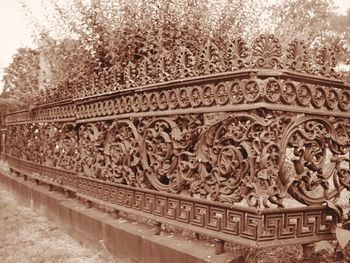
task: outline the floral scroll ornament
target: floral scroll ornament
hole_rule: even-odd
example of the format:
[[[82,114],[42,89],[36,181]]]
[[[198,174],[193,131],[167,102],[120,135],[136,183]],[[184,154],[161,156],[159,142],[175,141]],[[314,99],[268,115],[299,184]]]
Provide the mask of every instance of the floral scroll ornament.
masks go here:
[[[291,195],[300,202],[308,205],[321,204],[326,200],[333,200],[338,198],[342,189],[349,188],[350,177],[349,176],[349,144],[350,140],[349,133],[349,129],[350,125],[348,120],[330,120],[320,117],[302,117],[287,129],[284,136],[281,144],[284,151],[281,161],[281,166],[280,177],[283,185],[287,186]]]
[[[255,61],[254,66],[257,67],[265,68],[266,69],[279,68],[283,67],[280,61],[280,57],[282,56],[282,47],[278,40],[275,36],[271,34],[272,35],[260,35],[260,37],[255,40],[252,46],[252,55],[257,58]]]
[[[155,78],[162,82],[171,80],[173,78],[174,72],[175,71],[172,59],[172,54],[170,51],[164,50],[163,51],[161,55],[158,54],[157,60],[155,63],[155,70],[154,75],[155,73]]]
[[[343,188],[349,189],[350,183],[349,155],[350,141],[350,124],[348,119],[304,116],[280,113],[263,109],[257,112],[229,114],[202,114],[167,117],[149,117],[126,120],[102,121],[77,126],[73,123],[37,125],[22,124],[18,126],[9,126],[8,137],[14,144],[7,144],[7,151],[9,155],[17,158],[68,170],[76,170],[85,176],[136,187],[142,187],[181,194],[231,204],[245,202],[248,206],[257,207],[283,206],[283,199],[287,191],[297,200],[307,205],[320,204],[326,200],[337,199]],[[46,143],[54,139],[55,143]],[[51,155],[50,161],[46,155]],[[17,147],[24,144],[23,148]]]
[[[178,51],[175,62],[177,70],[175,75],[179,78],[184,78],[188,77],[195,76],[195,59],[194,55],[190,49],[186,47],[180,47],[179,46]]]
[[[136,127],[132,121],[128,120],[117,120],[109,128],[107,133],[103,151],[106,165],[103,170],[103,179],[108,181],[126,184],[128,185],[140,187],[147,187],[148,183],[143,174],[140,159],[139,135]]]
[[[337,72],[336,72],[335,68],[337,64],[336,61],[336,52],[335,48],[328,45],[325,46],[321,47],[317,50],[317,51],[315,59],[316,63],[314,70],[314,73],[322,75],[326,77],[341,78],[341,74]]]
[[[83,173],[85,176],[99,178],[103,177],[103,170],[105,166],[105,160],[103,154],[103,147],[105,139],[107,128],[108,130],[108,124],[103,122],[96,122],[98,123],[85,124],[81,125],[78,132],[79,138],[79,163],[80,165],[79,172]]]
[[[246,44],[242,38],[235,38],[232,42],[228,44],[228,48],[227,49],[225,58],[226,70],[228,71],[232,71],[240,69],[249,68],[250,64],[247,59],[248,55],[248,49]]]
[[[137,84],[137,80],[139,76],[139,75],[136,64],[130,61],[128,62],[124,62],[125,66],[124,73],[124,79],[127,87],[130,88],[135,87]]]
[[[223,71],[223,67],[224,66],[220,65],[221,61],[219,48],[213,43],[209,41],[207,41],[203,46],[203,47],[200,53],[200,60],[199,71],[204,75],[211,74]]]
[[[198,128],[203,122],[199,119],[195,119],[190,116],[183,118],[159,118],[149,121],[146,120],[141,123],[143,137],[142,137],[140,146],[142,167],[145,173],[152,186],[158,190],[165,191],[177,192],[189,191],[185,185],[185,181],[192,181],[191,175],[188,169],[193,166],[193,151],[196,135],[198,135]]]
[[[42,131],[44,127],[43,125],[37,124],[28,124],[24,126],[23,138],[28,139],[24,141],[22,141],[22,145],[26,148],[22,152],[21,154],[24,159],[27,160],[38,163],[44,163],[45,158],[43,153],[44,147],[43,142],[44,138],[43,137],[44,135]]]
[[[59,129],[59,142],[60,143],[56,144],[55,150],[57,158],[56,166],[68,170],[76,171],[79,168],[77,167],[79,157],[78,150],[78,134],[76,129],[76,125],[73,123],[66,123]]]
[[[277,182],[279,167],[280,149],[276,142],[280,138],[279,134],[287,124],[289,120],[278,119],[277,122],[270,120],[266,121],[257,115],[236,114],[227,116],[223,119],[214,124],[209,126],[201,135],[195,151],[196,165],[193,170],[195,179],[191,184],[191,192],[200,196],[226,203],[236,203],[245,200],[249,206],[259,206],[268,207],[272,204],[282,206],[282,199],[286,193],[286,189],[279,190]]]
[[[29,127],[29,124],[21,124],[23,125],[9,126],[7,129],[7,133],[6,137],[7,137],[5,150],[6,148],[6,153],[16,158],[22,159],[26,159],[27,148],[26,146],[29,142],[29,135],[28,131]]]
[[[45,139],[43,141],[43,151],[45,158],[45,160],[43,164],[49,166],[54,167],[56,166],[59,146],[60,140],[60,133],[62,126],[62,124],[58,124],[52,123],[54,124],[46,124],[43,129],[42,131]]]
[[[287,51],[287,67],[289,70],[296,71],[302,73],[309,73],[309,51],[306,43],[302,40],[294,39],[289,45]]]

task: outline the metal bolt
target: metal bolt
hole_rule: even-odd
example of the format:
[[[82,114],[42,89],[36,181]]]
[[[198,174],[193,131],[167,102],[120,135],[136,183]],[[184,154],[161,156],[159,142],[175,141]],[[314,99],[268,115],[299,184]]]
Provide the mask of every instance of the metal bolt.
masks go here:
[[[64,190],[64,196],[66,199],[70,198],[70,194],[69,190],[65,189]]]
[[[155,229],[154,234],[156,235],[160,235],[161,231],[161,223],[160,222],[156,222],[155,225]]]
[[[224,252],[224,246],[225,242],[223,240],[219,239],[215,239],[215,254],[218,255],[223,254]]]
[[[314,252],[314,244],[312,243],[307,243],[309,244],[304,244],[302,245],[303,251],[303,258],[306,259],[310,259],[312,255]]]
[[[85,200],[85,206],[88,210],[89,209],[92,207],[92,202],[89,200]]]
[[[113,215],[115,219],[119,219],[120,217],[120,211],[116,209],[113,210]]]

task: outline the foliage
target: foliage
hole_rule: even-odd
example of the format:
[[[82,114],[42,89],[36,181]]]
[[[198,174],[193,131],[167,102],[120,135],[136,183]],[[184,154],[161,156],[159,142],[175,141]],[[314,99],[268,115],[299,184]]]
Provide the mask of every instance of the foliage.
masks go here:
[[[91,66],[92,57],[90,56],[88,52],[77,40],[71,39],[64,39],[58,42],[58,41],[46,35],[41,36],[41,44],[39,48],[40,54],[42,58],[41,67],[41,72],[44,84],[42,83],[44,89],[48,89],[53,86],[58,85],[67,85],[77,77],[77,73],[81,71],[87,71]]]
[[[2,94],[3,98],[11,99],[8,101],[16,101],[18,100],[24,102],[26,105],[30,103],[30,95],[37,94],[39,89],[38,87],[39,77],[39,55],[38,51],[33,49],[27,48],[20,48],[13,58],[12,63],[6,68],[5,68],[3,77],[4,87],[5,87]]]
[[[335,9],[330,0],[308,0],[302,1],[286,0],[284,1],[280,1],[272,6],[272,18],[275,29],[275,33],[279,36],[281,36],[288,41],[292,40],[296,37],[310,39],[310,40],[323,39],[330,28],[329,20],[332,16]]]
[[[271,7],[272,21],[276,35],[280,36],[288,42],[296,37],[304,39],[308,41],[311,47],[323,44],[329,45],[335,47],[338,52],[337,57],[340,64],[350,64],[350,8],[346,15],[340,15],[336,13],[332,0],[307,0],[303,1],[285,0],[272,5]],[[338,69],[343,72],[345,82],[350,82],[350,71],[348,67]]]
[[[135,62],[151,53],[155,54],[164,48],[171,49],[180,44],[195,47],[200,47],[199,42],[205,39],[213,39],[219,46],[236,34],[245,35],[252,38],[259,33],[260,17],[263,7],[254,0],[244,1],[234,0],[216,1],[182,0],[150,0],[128,1],[96,0],[91,2],[81,0],[58,3],[54,0],[43,2],[46,11],[45,22],[45,31],[38,36],[39,50],[45,65],[45,88],[56,87],[65,87],[76,80],[85,76],[98,75],[106,71],[118,72],[128,61]]]
[[[88,1],[80,0],[64,2],[51,1],[42,2],[47,11],[46,20],[52,22],[46,25],[46,30],[51,34],[57,33],[56,38],[64,41],[52,42],[48,49],[46,58],[50,63],[51,74],[50,78],[51,82],[49,86],[66,86],[67,80],[93,74],[99,75],[102,71],[110,71],[117,72],[129,61],[135,63],[143,57],[157,52],[165,48],[170,49],[180,45],[195,47],[200,47],[199,43],[205,39],[210,39],[220,48],[225,48],[225,44],[236,35],[252,40],[265,29],[272,31],[280,38],[288,42],[296,37],[308,39],[315,44],[328,43],[337,47],[341,52],[342,61],[349,59],[349,38],[345,37],[344,23],[350,22],[348,17],[343,19],[334,13],[335,9],[330,0],[312,0],[300,1],[290,0],[280,1],[271,5],[254,0],[245,1],[235,0],[148,0],[128,1],[100,0]],[[71,45],[66,45],[67,39],[74,39],[75,43],[72,51]],[[63,58],[61,63],[53,63],[57,56]],[[200,50],[193,50],[194,54]]]
[[[349,8],[346,15],[335,15],[330,18],[330,24],[335,33],[333,35],[333,40],[339,48],[339,60],[343,62],[344,66],[339,70],[343,71],[343,78],[345,82],[350,83],[350,10]]]
[[[38,20],[32,17],[31,22],[37,33],[38,50],[21,49],[5,73],[5,94],[29,102],[28,94],[38,94],[38,85],[46,89],[60,87],[61,92],[72,86],[75,81],[91,75],[99,76],[103,72],[119,72],[129,60],[134,63],[150,54],[155,55],[165,48],[170,50],[179,45],[200,47],[199,42],[210,38],[221,50],[236,35],[242,36],[246,39],[253,39],[264,30],[268,30],[287,42],[297,37],[308,39],[312,45],[326,43],[336,46],[340,52],[340,61],[350,62],[350,12],[345,16],[335,14],[331,0],[310,0],[300,1],[290,0],[280,1],[270,4],[255,0],[242,1],[238,0],[139,0],[135,1],[119,0],[93,0],[57,1],[51,0],[41,2],[44,13],[43,18]],[[22,4],[30,17],[30,7],[22,0]],[[40,53],[41,72],[38,71],[39,57]],[[19,60],[26,61],[22,64]]]

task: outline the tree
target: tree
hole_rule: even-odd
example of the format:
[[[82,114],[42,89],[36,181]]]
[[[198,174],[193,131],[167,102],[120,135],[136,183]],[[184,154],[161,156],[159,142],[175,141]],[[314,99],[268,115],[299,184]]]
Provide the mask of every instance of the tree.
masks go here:
[[[101,81],[105,75],[111,74],[117,77],[121,85],[124,81],[121,73],[129,62],[136,64],[145,58],[150,57],[156,58],[161,55],[163,50],[175,50],[180,46],[190,47],[194,55],[198,54],[200,46],[208,39],[224,51],[232,39],[239,36],[252,41],[265,29],[275,34],[281,39],[287,43],[297,37],[307,39],[314,46],[318,44],[327,43],[337,47],[342,54],[341,61],[346,62],[349,58],[349,33],[344,28],[349,25],[349,15],[341,17],[334,13],[334,7],[330,0],[307,0],[303,1],[287,0],[272,4],[265,3],[255,0],[139,0],[132,1],[122,0],[100,0],[88,1],[80,0],[59,2],[52,0],[43,2],[46,12],[44,21],[33,21],[37,32],[41,32],[37,37],[39,45],[40,61],[48,68],[43,77],[46,94],[53,90],[58,94],[49,95],[54,97],[68,90],[73,90],[81,88],[79,84],[85,82],[97,89],[104,85],[93,85],[91,82]],[[7,75],[16,75],[9,69]],[[14,87],[14,81],[8,81],[9,85]],[[23,88],[19,82],[19,90]],[[28,66],[28,73],[32,66]],[[38,92],[33,88],[33,93]]]
[[[188,46],[189,45],[195,49],[200,47],[199,43],[209,38],[220,46],[236,34],[254,37],[259,33],[260,15],[263,5],[253,0],[246,1],[238,0],[211,1],[207,0],[150,0],[126,1],[103,0],[87,1],[79,0],[66,2],[59,4],[54,0],[45,2],[47,11],[45,21],[52,21],[45,25],[41,24],[40,30],[44,29],[47,33],[40,35],[39,39],[41,56],[43,56],[50,66],[50,75],[48,87],[65,86],[76,79],[83,79],[94,74],[98,76],[104,72],[117,71],[130,61],[135,63],[151,53],[155,54],[164,48],[171,49],[180,45]],[[193,50],[194,54],[200,50]]]
[[[29,105],[31,103],[31,99],[33,95],[38,94],[39,90],[38,84],[39,80],[39,53],[37,50],[28,48],[20,48],[14,56],[13,60],[9,66],[5,68],[3,78],[4,85],[4,89],[1,97],[11,99],[14,101],[21,101],[25,104]]]
[[[334,15],[330,17],[330,26],[333,31],[334,31],[333,38],[338,44],[341,53],[340,60],[346,64],[350,65],[350,10],[349,8],[346,15],[344,15],[334,14]]]
[[[350,82],[350,74],[349,67],[345,67],[343,66],[350,63],[350,9],[346,15],[340,15],[335,12],[335,7],[331,0],[307,0],[303,1],[285,0],[272,5],[271,8],[271,25],[273,25],[275,33],[282,39],[286,40],[287,43],[296,38],[298,38],[306,40],[311,48],[317,47],[319,45],[328,45],[333,47],[337,52],[338,70],[342,72],[344,81]]]
[[[329,20],[335,9],[331,1],[327,0],[308,0],[302,1],[286,0],[284,1],[280,1],[272,6],[273,13],[271,17],[276,35],[284,37],[283,39],[291,40],[296,37],[300,37],[313,40],[320,37],[324,37],[326,33],[330,28],[330,24]]]
[[[67,85],[76,79],[82,71],[88,72],[91,65],[92,59],[87,49],[83,47],[79,41],[72,39],[65,39],[58,41],[47,35],[43,35],[40,46],[38,50],[40,54],[41,64],[41,72],[44,83],[41,83],[44,91],[48,89],[57,87],[59,85]]]

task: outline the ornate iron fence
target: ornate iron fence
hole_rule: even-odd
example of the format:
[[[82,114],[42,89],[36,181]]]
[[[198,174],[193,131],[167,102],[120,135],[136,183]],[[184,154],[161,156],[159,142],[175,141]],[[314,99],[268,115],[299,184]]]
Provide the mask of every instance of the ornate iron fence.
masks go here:
[[[350,130],[350,87],[344,84],[335,70],[336,63],[333,50],[329,47],[322,47],[311,53],[303,41],[295,40],[285,50],[274,35],[260,35],[249,50],[239,37],[224,50],[207,41],[197,53],[191,51],[191,47],[182,47],[140,59],[137,63],[128,63],[118,74],[105,71],[102,75],[86,77],[63,91],[60,86],[42,97],[42,103],[31,110],[13,113],[7,116],[6,155],[11,168],[15,171],[74,193],[84,199],[160,222],[181,227],[216,238],[245,245],[265,247],[293,243],[305,244],[320,240],[334,238],[332,227],[338,219],[336,214],[322,204],[326,201],[337,201],[344,189],[350,190],[349,162]]]

